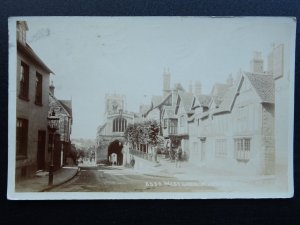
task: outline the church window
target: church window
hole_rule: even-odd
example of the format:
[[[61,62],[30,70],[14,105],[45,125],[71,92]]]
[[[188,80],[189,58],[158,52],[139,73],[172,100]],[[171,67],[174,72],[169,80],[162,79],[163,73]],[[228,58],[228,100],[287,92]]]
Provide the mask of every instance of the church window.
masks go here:
[[[113,132],[124,132],[126,130],[127,126],[127,120],[121,117],[117,117],[119,118],[115,118],[113,121]]]

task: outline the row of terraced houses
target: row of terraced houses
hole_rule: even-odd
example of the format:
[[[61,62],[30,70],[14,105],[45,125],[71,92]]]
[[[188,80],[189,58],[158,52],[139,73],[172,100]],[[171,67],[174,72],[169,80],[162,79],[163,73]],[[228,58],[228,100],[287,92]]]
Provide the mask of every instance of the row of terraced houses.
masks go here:
[[[230,74],[225,83],[216,83],[209,94],[202,94],[201,82],[197,81],[186,90],[178,82],[171,89],[171,75],[169,71],[165,71],[163,75],[163,91],[162,95],[152,97],[151,105],[140,105],[140,113],[126,112],[126,98],[115,94],[106,96],[106,102],[105,121],[103,125],[99,126],[97,135],[98,149],[98,160],[108,160],[111,153],[117,153],[120,165],[124,160],[122,146],[124,142],[124,132],[128,124],[153,119],[159,121],[161,127],[160,131],[165,140],[165,147],[170,146],[175,148],[180,145],[184,152],[185,160],[196,165],[234,174],[263,175],[274,174],[277,167],[287,172],[288,159],[288,112],[289,104],[288,100],[290,86],[289,77],[289,71],[284,66],[284,48],[282,44],[272,47],[267,60],[267,70],[264,69],[264,61],[260,52],[255,52],[253,58],[250,62],[250,72],[240,70],[234,78]],[[153,153],[148,146],[142,146],[138,149],[145,155]],[[283,121],[282,116],[287,119]]]
[[[270,175],[275,173],[276,165],[286,170],[288,154],[287,121],[279,117],[283,115],[287,116],[288,102],[284,99],[287,99],[289,87],[289,72],[284,69],[284,45],[273,46],[268,58],[268,68],[264,71],[264,62],[260,52],[255,52],[253,58],[250,62],[250,72],[240,70],[234,79],[230,74],[225,83],[216,83],[209,94],[202,94],[200,81],[189,87],[188,92],[179,83],[170,88],[171,75],[168,71],[163,74],[163,94],[159,96],[153,96],[150,108],[144,114],[145,119],[155,119],[160,121],[162,133],[165,139],[175,147],[181,146],[188,161],[196,165],[234,174],[255,175]]]

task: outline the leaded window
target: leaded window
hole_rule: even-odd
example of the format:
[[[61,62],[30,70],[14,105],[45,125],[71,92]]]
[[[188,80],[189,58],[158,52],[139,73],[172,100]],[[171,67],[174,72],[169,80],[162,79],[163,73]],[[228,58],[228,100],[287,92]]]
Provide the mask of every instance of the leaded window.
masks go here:
[[[124,132],[126,130],[127,126],[127,120],[121,117],[119,117],[113,120],[113,132]]]
[[[249,138],[239,138],[235,139],[235,157],[237,161],[241,162],[245,162],[245,163],[249,161],[250,159],[251,141],[251,139]]]

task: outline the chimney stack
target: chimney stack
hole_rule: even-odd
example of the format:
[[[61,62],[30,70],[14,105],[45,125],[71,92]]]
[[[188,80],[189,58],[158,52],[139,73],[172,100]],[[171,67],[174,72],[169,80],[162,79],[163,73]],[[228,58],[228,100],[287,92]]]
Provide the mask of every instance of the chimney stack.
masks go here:
[[[194,87],[194,92],[196,93],[194,93],[197,97],[197,95],[201,95],[202,93],[202,86],[200,81],[196,81]]]
[[[255,51],[254,54],[253,58],[250,63],[251,70],[249,70],[253,73],[263,73],[263,60],[261,56],[261,52]]]
[[[29,29],[28,28],[27,22],[25,21],[17,21],[17,28],[16,26],[17,32],[17,40],[23,44],[24,45],[26,45],[26,33]]]
[[[169,92],[170,94],[170,73],[168,68],[168,71],[164,70],[163,79],[163,96],[166,96]]]

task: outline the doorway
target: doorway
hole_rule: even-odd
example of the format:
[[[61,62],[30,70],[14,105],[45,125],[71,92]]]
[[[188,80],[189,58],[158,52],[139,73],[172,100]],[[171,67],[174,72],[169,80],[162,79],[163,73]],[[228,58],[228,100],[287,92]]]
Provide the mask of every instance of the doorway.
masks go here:
[[[123,147],[122,142],[118,141],[120,140],[116,140],[112,142],[111,142],[108,148],[108,160],[110,163],[111,164],[113,163],[117,165],[122,165],[123,163],[123,156],[122,149]]]

